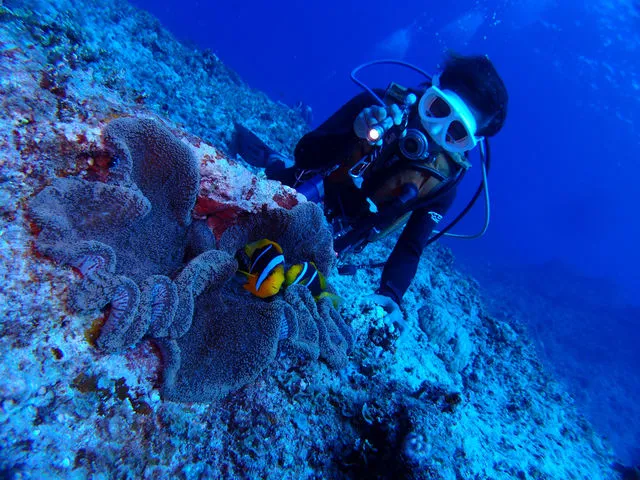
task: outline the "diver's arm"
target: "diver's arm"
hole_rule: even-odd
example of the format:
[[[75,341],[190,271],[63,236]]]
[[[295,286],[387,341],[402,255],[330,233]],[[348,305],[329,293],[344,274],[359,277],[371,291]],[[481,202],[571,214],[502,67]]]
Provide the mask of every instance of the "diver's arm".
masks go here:
[[[382,274],[381,283],[377,293],[389,297],[399,304],[404,294],[415,276],[422,253],[437,223],[434,219],[445,214],[453,200],[455,193],[452,192],[436,204],[428,207],[418,209],[413,212],[398,241],[386,263]]]
[[[369,93],[362,93],[351,99],[316,129],[303,136],[298,143],[295,149],[295,161],[297,167],[307,169],[327,168],[339,163],[349,156],[355,146],[361,141],[355,134],[353,125],[356,118],[362,110],[376,103]],[[383,90],[374,90],[379,95],[385,95]]]

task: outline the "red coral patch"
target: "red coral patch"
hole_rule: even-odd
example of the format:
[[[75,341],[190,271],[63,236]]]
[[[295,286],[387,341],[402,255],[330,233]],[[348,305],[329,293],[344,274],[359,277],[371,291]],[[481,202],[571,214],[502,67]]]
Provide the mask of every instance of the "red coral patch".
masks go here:
[[[298,199],[292,194],[288,193],[284,194],[280,193],[276,193],[273,197],[273,200],[281,207],[290,210],[299,203]]]

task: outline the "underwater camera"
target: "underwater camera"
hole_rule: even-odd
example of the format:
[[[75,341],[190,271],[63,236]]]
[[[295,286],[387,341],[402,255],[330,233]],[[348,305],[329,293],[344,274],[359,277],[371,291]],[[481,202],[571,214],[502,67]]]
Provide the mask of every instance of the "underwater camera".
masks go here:
[[[403,106],[403,121],[400,126],[391,129],[384,134],[378,129],[372,129],[369,135],[370,139],[383,137],[383,143],[398,140],[399,149],[405,158],[415,161],[424,161],[429,155],[429,141],[426,135],[420,129],[407,129],[405,124],[409,109],[417,99],[414,94],[409,92],[406,88],[392,82],[385,92],[385,99],[380,98],[372,89],[358,78],[358,74],[364,69],[377,65],[397,65],[414,71],[426,78],[428,84],[432,84],[432,77],[423,70],[416,66],[399,60],[386,59],[369,62],[356,67],[351,73],[351,79],[359,86],[373,97],[379,105],[386,107],[388,103],[384,100],[390,100]],[[479,153],[481,168],[481,181],[474,194],[466,206],[446,227],[439,231],[434,231],[434,235],[428,240],[427,245],[432,243],[443,236],[465,239],[474,239],[483,236],[488,229],[490,221],[490,200],[488,186],[488,174],[490,167],[490,147],[487,139],[483,138],[479,143]],[[473,208],[479,196],[484,193],[485,217],[483,228],[477,234],[454,234],[448,232]],[[350,172],[356,186],[362,183],[362,176],[369,166],[375,162],[375,155],[374,159],[365,160],[364,165],[358,166],[358,170]],[[343,237],[353,232],[343,232]],[[457,182],[453,182],[449,187],[453,188]],[[441,194],[448,190],[443,188]]]

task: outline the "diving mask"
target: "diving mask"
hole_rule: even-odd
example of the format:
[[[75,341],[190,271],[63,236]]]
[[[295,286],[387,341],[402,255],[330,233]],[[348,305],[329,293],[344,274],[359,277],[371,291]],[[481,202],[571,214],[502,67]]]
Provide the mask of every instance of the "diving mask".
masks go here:
[[[436,143],[449,152],[463,153],[472,149],[481,141],[483,137],[476,137],[477,123],[472,111],[462,99],[454,92],[450,90],[442,90],[434,85],[425,91],[418,105],[418,112],[422,125]]]

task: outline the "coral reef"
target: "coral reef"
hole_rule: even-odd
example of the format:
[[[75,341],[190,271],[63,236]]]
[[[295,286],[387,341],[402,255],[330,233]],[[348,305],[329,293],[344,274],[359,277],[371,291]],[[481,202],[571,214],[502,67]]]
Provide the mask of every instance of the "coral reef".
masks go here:
[[[329,299],[320,300],[318,306],[307,288],[300,285],[289,287],[283,297],[267,302],[241,290],[232,279],[237,269],[237,264],[232,255],[244,245],[266,234],[283,245],[286,254],[299,255],[301,251],[306,252],[327,269],[332,245],[328,226],[319,208],[312,204],[300,204],[291,210],[277,209],[249,217],[245,222],[226,231],[220,242],[220,250],[209,250],[190,262],[176,279],[181,298],[175,323],[170,327],[168,338],[159,341],[167,369],[164,385],[164,398],[183,401],[209,401],[218,399],[250,382],[275,359],[280,341],[284,340],[289,352],[303,351],[305,360],[324,359],[329,366],[338,369],[346,366],[348,349],[353,345],[352,333]],[[301,224],[317,226],[316,230],[295,231]],[[312,238],[324,238],[325,242],[312,242]]]
[[[268,181],[253,174],[239,163],[229,161],[228,157],[218,152],[211,152],[210,147],[203,143],[198,142],[194,147],[195,154],[201,159],[201,186],[194,213],[194,217],[205,220],[218,239],[231,226],[235,225],[239,219],[279,207],[290,209],[302,201],[307,201],[304,197],[288,187],[275,182]]]
[[[230,228],[222,235],[219,244],[219,248],[232,254],[247,244],[263,238],[268,238],[279,243],[283,249],[287,263],[291,265],[306,261],[314,262],[321,273],[327,276],[337,261],[333,249],[333,241],[330,228],[320,208],[314,204],[307,201],[294,207],[290,210],[278,208],[265,211],[258,215],[252,215],[240,220],[240,224]]]
[[[218,399],[252,381],[275,359],[284,313],[284,301],[265,302],[249,295],[239,298],[237,294],[221,291],[220,284],[208,282],[207,293],[197,298],[191,327],[185,335],[175,340],[169,339],[162,342],[163,352],[170,367],[164,383],[164,396],[168,399],[183,401],[209,401]]]
[[[558,262],[551,262],[534,267],[513,269],[488,270],[482,277],[481,290],[488,310],[499,319],[522,318],[527,328],[527,336],[531,338],[544,365],[565,384],[580,409],[601,434],[606,435],[624,465],[640,465],[640,404],[634,400],[640,393],[640,382],[637,376],[628,374],[629,368],[640,364],[640,352],[637,340],[637,320],[640,316],[640,308],[634,307],[621,288],[601,278],[589,278],[569,267]]]
[[[409,326],[401,336],[383,313],[360,299],[377,287],[380,272],[362,267],[354,277],[331,277],[330,282],[343,299],[338,318],[327,303],[316,303],[302,287],[288,290],[271,302],[258,304],[227,278],[233,268],[233,248],[266,227],[260,213],[283,228],[281,240],[291,252],[291,261],[314,260],[322,271],[330,270],[336,259],[315,250],[311,240],[324,248],[331,245],[311,207],[299,205],[306,214],[290,219],[275,207],[292,209],[301,199],[291,190],[252,174],[224,153],[233,120],[252,120],[248,126],[273,139],[275,148],[288,152],[305,127],[297,114],[251,90],[212,54],[193,51],[175,41],[155,20],[124,2],[83,0],[12,0],[0,17],[0,153],[0,371],[0,475],[9,478],[342,478],[386,476],[441,479],[488,478],[615,479],[612,452],[577,410],[571,397],[543,368],[518,319],[490,316],[481,302],[476,282],[456,270],[451,252],[437,244],[428,250],[402,307]],[[183,141],[200,162],[200,191],[190,227],[184,213],[193,196],[170,200],[136,177],[135,161],[150,167],[136,149],[145,142],[135,132],[139,122],[119,117],[165,117],[164,122],[148,128],[171,132],[171,153]],[[214,404],[164,401],[160,394],[163,382],[172,382],[179,397],[186,382],[202,381],[218,395],[235,390]],[[103,338],[107,348],[136,341],[143,332],[160,340],[163,363],[153,342],[143,341],[115,356],[93,347],[86,339]],[[135,258],[121,238],[100,233],[117,224],[125,232],[139,224],[146,234],[131,243],[143,257]],[[368,248],[354,263],[384,262],[393,238]],[[228,364],[215,335],[221,332],[234,339],[232,364]],[[101,133],[111,120],[127,130],[110,143]],[[199,376],[202,357],[216,364],[220,377]],[[429,332],[426,302],[431,302],[443,324]],[[27,211],[28,200],[39,194],[30,207],[43,229],[36,238]],[[147,253],[144,238],[159,241],[172,256],[164,259],[155,245]],[[296,237],[294,223],[319,233],[312,239]],[[190,310],[180,298],[193,299],[192,324],[175,320]],[[153,222],[170,221],[169,230],[152,239]],[[211,307],[236,315],[236,322],[221,322]],[[203,355],[186,347],[192,330]],[[87,236],[81,225],[83,208],[96,214],[87,219]],[[69,195],[84,198],[84,204],[72,205]],[[448,344],[452,339],[472,348],[455,348]],[[160,183],[168,173],[151,170]],[[127,315],[135,310],[149,325]],[[39,250],[59,261],[42,260]],[[113,322],[99,326],[105,313]]]
[[[288,287],[284,297],[286,302],[292,307],[292,313],[287,316],[287,327],[286,345],[289,350],[303,357],[312,359],[321,358],[330,366],[337,369],[343,368],[347,362],[347,356],[354,343],[353,333],[336,310],[329,298],[323,298],[316,303],[307,287],[300,285],[293,285]]]
[[[103,138],[111,154],[106,183],[72,178],[58,178],[31,201],[31,216],[41,229],[36,246],[42,253],[79,270],[82,276],[81,283],[72,288],[69,303],[73,310],[80,312],[108,307],[108,314],[95,342],[104,351],[115,352],[135,345],[146,335],[159,340],[166,367],[163,392],[167,400],[206,402],[216,400],[254,380],[259,373],[274,360],[281,336],[297,343],[298,327],[287,328],[287,335],[282,334],[286,303],[280,300],[269,303],[249,295],[241,295],[230,281],[239,267],[232,255],[246,244],[265,234],[281,243],[293,260],[312,259],[327,275],[335,259],[329,227],[319,207],[308,203],[298,205],[291,210],[279,208],[251,215],[243,222],[226,230],[220,245],[227,251],[210,248],[184,265],[187,248],[192,255],[215,242],[202,240],[206,232],[190,233],[191,217],[200,181],[197,161],[187,146],[154,120],[123,118],[111,121],[104,130]],[[307,300],[302,308],[289,308],[288,321],[297,322],[297,313],[312,320],[318,335],[319,356],[335,369],[345,366],[352,335],[339,314],[325,298],[318,309],[307,290]],[[198,240],[188,249],[188,239]]]
[[[430,343],[437,352],[438,357],[442,359],[451,373],[459,373],[466,367],[473,352],[473,345],[466,330],[457,326],[455,319],[447,310],[446,306],[442,305],[431,292],[417,312],[420,329],[426,334]]]
[[[198,163],[189,148],[155,120],[124,118],[111,121],[104,130],[105,143],[112,152],[107,183],[73,178],[58,178],[35,197],[29,206],[32,217],[41,230],[37,243],[38,250],[60,262],[77,268],[83,276],[82,284],[71,290],[70,305],[76,312],[111,306],[97,343],[104,350],[116,351],[137,343],[150,327],[157,333],[166,328],[164,324],[172,322],[178,299],[176,287],[169,278],[182,266],[199,182]]]

